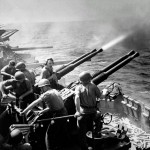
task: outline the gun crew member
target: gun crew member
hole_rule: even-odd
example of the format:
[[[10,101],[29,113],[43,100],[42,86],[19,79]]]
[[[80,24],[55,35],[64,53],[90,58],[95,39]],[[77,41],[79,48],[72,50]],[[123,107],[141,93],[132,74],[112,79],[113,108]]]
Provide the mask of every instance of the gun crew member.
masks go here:
[[[83,72],[79,74],[79,79],[81,83],[80,85],[76,87],[75,92],[75,102],[76,110],[75,117],[77,117],[77,125],[79,129],[79,137],[80,145],[82,150],[88,150],[92,147],[89,147],[86,139],[86,135],[87,131],[92,131],[93,129],[93,122],[96,117],[97,111],[97,100],[102,97],[102,95],[99,89],[95,84],[91,82],[92,77],[90,73],[88,72]]]
[[[41,79],[48,79],[50,83],[52,88],[59,90],[60,90],[64,87],[58,83],[58,80],[55,72],[53,72],[53,68],[54,62],[52,58],[51,58],[47,59],[47,60],[44,67],[43,67],[42,71],[40,75]]]
[[[19,71],[17,71],[14,76],[14,79],[10,79],[2,82],[0,86],[0,90],[2,94],[3,99],[4,98],[7,98],[10,90],[14,93],[16,97],[16,105],[20,107],[22,109],[26,108],[28,103],[31,103],[34,99],[34,95],[32,89],[32,87],[30,81],[26,78],[25,77],[24,73],[23,73]],[[19,99],[19,103],[17,100],[17,99]],[[10,88],[7,88],[8,87]]]
[[[9,60],[9,64],[5,66],[1,69],[1,75],[3,75],[3,81],[13,78],[14,78],[14,75],[16,71],[15,66],[16,62],[15,64],[15,61],[11,60],[10,62]]]
[[[18,70],[22,72],[23,72],[25,76],[30,82],[33,87],[35,83],[35,76],[33,72],[28,70],[27,68],[26,70],[26,66],[24,62],[18,62],[15,67],[18,72]]]
[[[43,94],[36,100],[29,105],[21,114],[21,115],[25,114],[30,110],[39,104],[39,103],[44,102],[48,106],[41,112],[43,113],[48,112],[50,118],[51,117],[56,117],[63,116],[67,115],[67,112],[65,107],[64,104],[63,100],[60,94],[56,89],[52,89],[51,86],[51,85],[48,79],[41,79],[38,84],[38,86]],[[46,143],[47,150],[52,150],[57,146],[55,145],[59,146],[63,145],[63,140],[65,140],[64,136],[68,133],[66,131],[65,133],[66,121],[67,120],[61,119],[60,120],[56,120],[54,124],[53,125],[50,123],[47,130],[46,135],[45,141]]]

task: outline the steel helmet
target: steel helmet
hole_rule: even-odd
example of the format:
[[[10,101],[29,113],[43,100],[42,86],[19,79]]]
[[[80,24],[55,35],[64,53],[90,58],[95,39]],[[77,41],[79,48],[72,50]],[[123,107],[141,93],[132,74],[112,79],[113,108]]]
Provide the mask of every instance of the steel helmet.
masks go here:
[[[19,70],[23,68],[23,70],[26,66],[24,62],[18,62],[16,65],[16,69],[20,69]]]
[[[50,83],[48,79],[41,79],[38,83],[38,87],[44,87],[42,86],[50,85]]]
[[[88,72],[85,71],[79,74],[79,80],[83,82],[89,82],[92,78],[91,74]]]
[[[18,70],[15,74],[15,79],[18,81],[26,79],[25,78],[25,76],[23,72],[19,71]]]
[[[23,140],[23,136],[22,132],[18,129],[15,129],[11,131],[10,136],[10,142],[14,145],[19,143]]]

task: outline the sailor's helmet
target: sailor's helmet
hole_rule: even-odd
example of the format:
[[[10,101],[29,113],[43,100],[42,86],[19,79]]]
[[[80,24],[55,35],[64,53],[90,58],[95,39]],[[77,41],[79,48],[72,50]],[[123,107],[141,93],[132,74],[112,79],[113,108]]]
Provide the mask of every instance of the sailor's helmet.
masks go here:
[[[18,70],[15,74],[15,79],[18,81],[26,79],[25,78],[25,76],[23,72],[19,71]]]
[[[80,81],[86,83],[84,82],[89,82],[92,78],[91,74],[89,72],[85,71],[83,73],[82,71],[79,75],[79,79]]]
[[[18,70],[26,68],[26,66],[24,62],[18,62],[15,67],[17,68],[15,69],[19,69]]]
[[[50,83],[48,79],[41,79],[38,83],[38,87],[42,87],[45,86],[50,85]]]

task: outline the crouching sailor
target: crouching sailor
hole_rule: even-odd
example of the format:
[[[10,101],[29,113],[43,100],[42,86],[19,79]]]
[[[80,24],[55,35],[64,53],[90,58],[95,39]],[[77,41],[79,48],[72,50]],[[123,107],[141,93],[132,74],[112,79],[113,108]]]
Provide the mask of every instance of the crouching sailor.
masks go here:
[[[23,109],[27,107],[27,104],[31,103],[34,99],[34,96],[32,88],[30,81],[26,78],[25,77],[24,73],[23,73],[19,71],[15,73],[14,78],[15,79],[9,79],[5,81],[2,82],[0,86],[0,90],[2,94],[2,96],[4,99],[9,97],[8,95],[10,92],[12,96],[12,93],[16,98],[16,103],[17,107],[19,105],[20,108]]]
[[[49,113],[49,117],[56,117],[63,116],[67,115],[67,112],[65,106],[64,108],[64,103],[62,98],[58,91],[56,89],[52,89],[50,83],[48,79],[41,79],[38,84],[39,88],[40,88],[42,93],[43,93],[38,99],[33,102],[21,113],[22,115],[25,114],[34,107],[38,105],[39,103],[43,102],[46,104],[47,108],[46,108],[41,112],[43,113],[47,112]],[[66,120],[62,119],[58,120],[56,120],[54,124],[52,124],[50,123],[47,129],[46,134],[45,141],[47,150],[53,150],[56,146],[60,146],[64,143],[62,143],[65,138],[64,139],[64,135],[66,135],[66,133],[64,133],[66,130]],[[52,114],[53,116],[50,115]]]

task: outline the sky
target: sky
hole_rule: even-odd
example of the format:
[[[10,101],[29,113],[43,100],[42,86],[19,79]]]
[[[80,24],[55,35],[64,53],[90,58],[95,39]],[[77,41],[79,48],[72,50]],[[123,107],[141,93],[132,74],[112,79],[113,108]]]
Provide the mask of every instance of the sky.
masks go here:
[[[130,19],[130,21],[134,21],[135,19],[139,21],[145,22],[144,19],[149,18],[150,12],[150,0],[0,0],[0,15],[1,23],[28,22],[43,22],[64,21],[72,21],[93,20],[113,20],[117,21],[121,19],[122,20]]]

